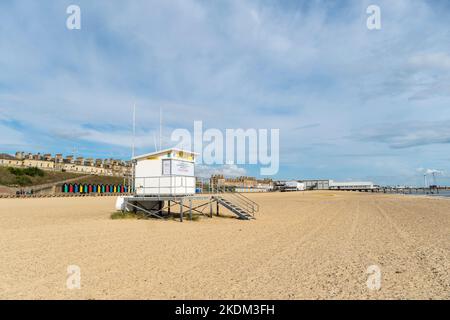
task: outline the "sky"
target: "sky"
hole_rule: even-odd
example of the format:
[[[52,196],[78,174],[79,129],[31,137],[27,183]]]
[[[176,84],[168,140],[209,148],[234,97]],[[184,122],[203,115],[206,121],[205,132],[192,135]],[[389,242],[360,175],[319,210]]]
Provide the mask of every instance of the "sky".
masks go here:
[[[201,120],[205,128],[280,129],[280,168],[274,179],[324,178],[338,180],[370,180],[378,184],[399,185],[423,185],[423,174],[435,172],[439,184],[450,184],[450,4],[446,1],[405,0],[387,1],[274,1],[139,0],[127,1],[1,0],[0,5],[0,153],[29,152],[76,154],[91,157],[130,159],[131,153],[132,129],[132,105],[136,104],[136,153],[153,152],[159,131],[159,109],[163,114],[163,146],[171,147],[170,134],[177,127],[192,130],[194,121]],[[200,166],[205,172],[232,175],[259,175],[259,166],[230,164],[211,168]],[[66,26],[67,6],[77,4],[81,10],[81,30],[69,30]],[[381,8],[381,30],[368,30],[366,8],[373,3]]]

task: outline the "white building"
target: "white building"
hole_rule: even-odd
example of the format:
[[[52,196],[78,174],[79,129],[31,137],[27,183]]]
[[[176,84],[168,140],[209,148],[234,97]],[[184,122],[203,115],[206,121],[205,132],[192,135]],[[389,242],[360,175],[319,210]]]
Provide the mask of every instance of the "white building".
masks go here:
[[[304,191],[305,189],[305,183],[292,180],[294,181],[286,181],[284,186],[281,191]]]
[[[330,180],[329,184],[329,188],[332,190],[369,190],[374,188],[374,186],[373,182],[363,181],[356,181],[340,182],[336,182],[332,180]]]
[[[168,149],[160,151],[146,154],[134,157],[133,160],[135,164],[134,177],[134,186],[136,194],[140,196],[162,196],[160,195],[173,196],[191,195],[195,194],[196,179],[195,178],[195,158],[196,154],[192,152],[178,149]]]
[[[329,183],[330,185],[330,180],[326,179],[310,179],[306,180],[300,180],[298,181],[304,183],[305,187],[305,190],[327,190],[330,188]]]

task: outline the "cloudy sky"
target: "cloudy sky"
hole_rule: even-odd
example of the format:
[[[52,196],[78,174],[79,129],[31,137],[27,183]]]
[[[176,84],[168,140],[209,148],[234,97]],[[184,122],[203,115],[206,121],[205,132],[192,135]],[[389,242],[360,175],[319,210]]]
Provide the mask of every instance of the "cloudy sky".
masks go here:
[[[202,120],[205,128],[280,128],[280,170],[275,178],[330,178],[338,180],[369,179],[380,184],[421,184],[424,172],[442,171],[438,178],[440,183],[450,184],[450,2],[437,0],[393,1],[253,1],[233,0],[223,1],[191,0],[111,1],[1,0],[0,8],[0,152],[12,153],[16,151],[74,153],[96,157],[130,158],[133,101],[137,106],[137,153],[154,151],[154,137],[158,135],[159,107],[163,110],[164,144],[170,146],[169,135],[176,128],[192,129],[194,120]],[[81,30],[68,30],[66,9],[71,3],[81,7]],[[371,3],[381,7],[381,30],[368,30],[366,9]],[[224,172],[256,175],[259,171],[256,166],[228,166]]]

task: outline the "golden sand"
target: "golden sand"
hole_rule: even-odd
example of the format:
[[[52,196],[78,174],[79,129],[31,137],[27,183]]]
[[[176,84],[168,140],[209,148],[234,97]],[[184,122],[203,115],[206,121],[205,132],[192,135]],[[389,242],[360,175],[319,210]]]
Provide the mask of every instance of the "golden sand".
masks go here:
[[[230,215],[182,222],[150,220],[111,220],[115,197],[88,198],[0,199],[0,298],[101,299],[117,298],[148,299],[324,299],[450,298],[450,201],[415,197],[357,193],[307,192],[250,194],[262,207],[255,221],[243,221],[235,219]],[[66,289],[67,265],[78,265],[81,269],[81,289]],[[372,265],[379,266],[382,278],[380,291],[367,288],[367,268]]]

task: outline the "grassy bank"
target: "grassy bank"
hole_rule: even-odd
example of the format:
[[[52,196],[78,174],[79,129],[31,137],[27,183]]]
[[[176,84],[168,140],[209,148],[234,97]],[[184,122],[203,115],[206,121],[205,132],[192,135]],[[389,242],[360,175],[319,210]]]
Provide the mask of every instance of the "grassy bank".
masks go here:
[[[80,183],[93,184],[105,184],[116,185],[120,185],[124,184],[124,179],[125,178],[121,177],[103,176],[99,176],[93,175],[79,180]],[[128,179],[125,179],[125,184],[128,184]]]
[[[82,174],[78,174],[65,172],[60,172],[46,171],[36,168],[20,168],[4,167],[0,167],[0,185],[11,187],[27,187],[61,181],[78,177],[82,176]]]
[[[31,187],[44,184],[61,182],[67,180],[85,176],[86,174],[64,172],[58,171],[47,171],[36,168],[24,168],[0,167],[0,185],[11,187]],[[77,181],[81,183],[92,184],[108,184],[119,185],[124,183],[124,179],[120,177],[98,176],[92,175]]]

